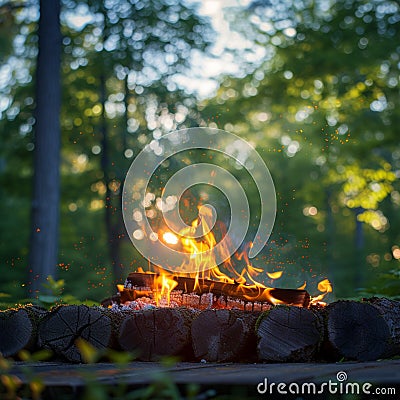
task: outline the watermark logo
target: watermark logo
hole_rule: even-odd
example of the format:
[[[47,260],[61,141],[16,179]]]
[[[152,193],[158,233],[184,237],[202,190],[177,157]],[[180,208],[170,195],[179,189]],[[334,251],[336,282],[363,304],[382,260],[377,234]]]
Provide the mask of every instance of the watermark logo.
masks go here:
[[[336,378],[338,382],[343,382],[347,380],[348,379],[347,374],[347,373],[343,371],[339,371],[336,375]]]
[[[199,264],[187,262],[190,256],[187,252],[176,249],[164,242],[159,236],[159,232],[152,226],[150,208],[155,201],[159,199],[158,210],[162,214],[163,226],[168,227],[169,233],[178,237],[187,236],[197,238],[212,230],[218,218],[218,210],[211,204],[202,204],[198,211],[199,219],[202,229],[197,229],[195,233],[182,219],[179,210],[179,203],[185,191],[198,184],[211,185],[223,193],[229,203],[230,213],[229,228],[224,236],[213,248],[199,253],[200,257],[209,257],[211,251],[216,265],[223,263],[241,246],[249,230],[250,218],[249,202],[246,192],[246,183],[240,182],[231,172],[232,168],[229,159],[234,161],[238,167],[245,170],[256,185],[261,206],[258,218],[258,227],[249,250],[249,257],[253,258],[262,250],[269,238],[274,224],[276,211],[276,196],[273,181],[268,168],[259,154],[248,142],[233,134],[223,130],[199,127],[180,130],[162,136],[145,147],[134,160],[128,171],[123,188],[123,215],[126,228],[132,243],[143,256],[152,263],[175,272],[183,265],[188,266],[185,272],[199,272]],[[182,167],[164,182],[160,198],[156,199],[151,190],[150,180],[173,157],[189,153],[197,150],[219,152],[226,158],[227,165],[218,165],[206,162],[198,162]],[[214,267],[201,265],[201,270]]]
[[[357,382],[348,382],[348,374],[344,371],[339,371],[336,375],[336,380],[330,380],[321,383],[307,382],[300,383],[294,382],[289,383],[279,382],[268,382],[267,377],[257,385],[257,392],[262,395],[280,394],[285,395],[289,394],[306,395],[323,394],[346,395],[395,395],[397,390],[393,387],[376,387],[374,388],[372,384],[368,382],[361,383]]]

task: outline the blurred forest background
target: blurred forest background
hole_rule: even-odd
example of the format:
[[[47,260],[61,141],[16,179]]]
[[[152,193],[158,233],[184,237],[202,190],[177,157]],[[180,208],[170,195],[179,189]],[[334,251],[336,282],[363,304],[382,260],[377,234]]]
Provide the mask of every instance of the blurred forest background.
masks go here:
[[[267,163],[277,190],[278,212],[273,234],[263,256],[254,264],[268,271],[285,270],[275,286],[293,286],[290,276],[298,283],[326,276],[333,282],[335,297],[354,297],[366,294],[400,295],[400,6],[396,0],[302,0],[208,1],[148,0],[41,0],[1,0],[0,5],[0,232],[0,292],[14,301],[32,295],[32,280],[42,283],[48,273],[65,281],[65,291],[79,298],[99,300],[115,292],[115,283],[146,262],[139,257],[126,235],[121,215],[121,190],[128,167],[143,146],[178,128],[199,126],[217,127],[241,136],[252,143]],[[50,225],[39,228],[35,215],[40,208],[52,213]],[[35,238],[41,234],[57,253],[46,257],[52,251]],[[57,183],[59,164],[60,191]]]

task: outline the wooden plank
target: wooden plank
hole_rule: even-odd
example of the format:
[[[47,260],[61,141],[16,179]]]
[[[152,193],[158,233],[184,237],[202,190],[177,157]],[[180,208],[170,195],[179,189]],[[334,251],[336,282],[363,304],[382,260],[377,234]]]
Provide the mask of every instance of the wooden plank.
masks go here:
[[[375,385],[400,385],[400,360],[386,360],[360,363],[354,362],[332,363],[287,363],[275,364],[205,363],[179,363],[170,368],[163,367],[160,363],[152,362],[131,362],[122,367],[109,363],[86,364],[82,365],[48,362],[36,363],[16,362],[8,373],[15,375],[20,378],[22,382],[27,383],[32,376],[40,377],[46,386],[56,386],[79,387],[85,384],[84,376],[93,376],[96,381],[105,385],[112,385],[123,383],[134,386],[138,385],[149,384],[154,381],[157,374],[162,373],[166,374],[177,384],[221,385],[240,386],[255,386],[265,378],[270,382],[282,382],[286,383],[297,382],[310,382],[321,383],[330,380],[336,383],[336,374],[340,371],[346,371],[348,378],[347,382],[370,382]],[[29,371],[28,377],[26,371]]]

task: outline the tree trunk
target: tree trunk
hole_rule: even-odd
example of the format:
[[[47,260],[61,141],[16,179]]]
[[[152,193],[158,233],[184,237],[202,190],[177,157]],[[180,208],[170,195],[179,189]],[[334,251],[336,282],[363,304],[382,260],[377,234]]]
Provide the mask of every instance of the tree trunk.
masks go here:
[[[364,263],[365,265],[364,256],[364,246],[365,238],[364,240],[363,222],[359,221],[358,216],[365,211],[362,207],[359,207],[354,210],[355,216],[355,252],[356,250],[355,259],[355,263],[356,267],[354,280],[355,288],[363,287],[364,275],[363,270],[364,272]]]
[[[110,180],[109,140],[109,135],[105,112],[106,94],[106,80],[104,75],[102,74],[100,78],[100,95],[102,106],[101,126],[102,140],[102,150],[101,165],[104,176],[104,183],[106,187],[105,200],[105,225],[110,258],[113,270],[114,283],[121,283],[123,280],[123,274],[122,263],[120,257],[120,245],[121,241],[120,237],[123,232],[122,226],[122,216],[120,206],[116,207],[114,205],[113,199],[114,195],[110,188]],[[120,201],[121,197],[117,196]]]
[[[60,123],[59,119],[61,96],[60,79],[61,38],[59,17],[60,11],[60,5],[59,0],[40,0],[39,37],[39,49],[36,72],[36,116],[34,170],[32,210],[32,221],[30,242],[28,295],[35,297],[42,288],[41,286],[49,275],[55,277],[58,254],[59,189],[60,185],[59,173],[60,153]]]
[[[327,246],[326,259],[325,261],[327,265],[330,279],[334,287],[338,280],[337,273],[336,263],[334,257],[334,249],[336,245],[336,236],[335,221],[333,213],[332,194],[332,189],[328,188],[326,191],[326,218]]]

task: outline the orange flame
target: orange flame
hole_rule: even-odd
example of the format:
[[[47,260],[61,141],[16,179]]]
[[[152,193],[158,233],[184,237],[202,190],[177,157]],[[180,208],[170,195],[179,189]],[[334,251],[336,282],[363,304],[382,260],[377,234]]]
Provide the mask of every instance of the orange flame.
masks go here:
[[[157,276],[156,274],[153,288],[154,296],[157,306],[159,306],[162,300],[165,299],[168,307],[170,304],[170,297],[171,293],[178,283],[170,276],[166,274],[162,274]]]
[[[263,268],[258,268],[252,265],[248,257],[248,251],[253,245],[250,241],[241,252],[236,252],[234,256],[237,260],[245,264],[240,273],[235,269],[230,257],[231,243],[226,234],[226,229],[222,224],[218,226],[223,237],[218,248],[219,253],[217,258],[216,249],[217,241],[213,231],[212,210],[207,207],[199,207],[199,216],[190,225],[176,234],[170,231],[160,230],[157,236],[166,244],[178,248],[189,255],[174,275],[159,267],[155,267],[158,273],[154,279],[153,293],[157,306],[161,303],[169,305],[171,293],[178,284],[172,277],[177,274],[188,277],[194,278],[194,289],[202,289],[202,280],[206,279],[219,282],[237,285],[237,293],[250,302],[257,298],[261,298],[273,304],[281,304],[285,302],[275,298],[271,293],[272,289],[255,279],[258,275],[264,272]],[[311,304],[324,304],[320,301],[329,293],[332,292],[332,286],[327,278],[318,283],[318,290],[322,293],[311,299]],[[283,271],[265,272],[269,279],[275,280],[282,277]],[[221,258],[225,260],[221,265],[217,265],[217,260]],[[306,285],[305,281],[299,289],[304,289]],[[186,271],[199,271],[195,273]]]
[[[325,279],[319,282],[317,287],[320,292],[324,292],[319,295],[312,298],[311,300],[311,304],[327,305],[325,304],[327,303],[322,302],[322,300],[327,294],[332,292],[332,287],[331,282],[327,279]]]

